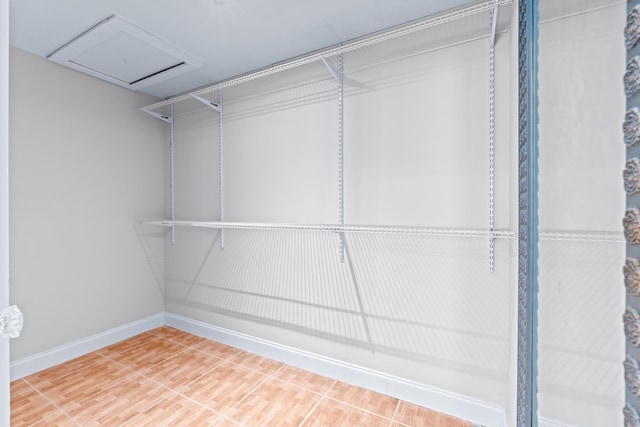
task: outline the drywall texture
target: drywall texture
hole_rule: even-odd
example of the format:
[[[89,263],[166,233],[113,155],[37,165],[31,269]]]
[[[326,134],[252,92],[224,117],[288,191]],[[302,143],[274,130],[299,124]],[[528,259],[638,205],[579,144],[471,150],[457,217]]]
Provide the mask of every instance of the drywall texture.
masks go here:
[[[603,231],[620,233],[611,242],[574,240],[541,238],[539,245],[539,416],[572,425],[586,426],[623,425],[622,408],[624,404],[623,366],[624,352],[624,336],[621,322],[625,298],[622,274],[625,246],[621,234],[625,198],[622,179],[625,155],[621,125],[625,104],[622,80],[625,64],[623,33],[625,22],[625,2],[603,2],[589,11],[594,2],[558,2],[541,0],[541,14],[548,17],[540,23],[539,125],[540,169],[539,183],[539,217],[541,230]]]
[[[225,250],[220,250],[219,233],[213,230],[177,228],[175,245],[166,245],[166,307],[169,312],[330,357],[505,407],[508,394],[511,307],[513,303],[515,239],[496,241],[496,272],[490,274],[487,238],[415,236],[399,234],[346,233],[347,253],[341,263],[338,234],[323,232],[225,230]],[[361,57],[345,55],[344,148],[345,223],[353,224],[404,225],[486,229],[488,225],[488,40],[484,38],[419,55],[401,54],[403,58],[369,67],[357,62]],[[225,220],[296,223],[338,223],[338,88],[329,71],[320,63],[316,71],[305,68],[289,87],[273,90],[274,80],[257,81],[245,88],[224,89],[225,100],[247,91],[243,100],[223,102]],[[211,109],[176,118],[175,135],[176,219],[218,220],[218,115]],[[512,107],[510,92],[510,39],[501,35],[497,41],[496,227],[510,229],[515,200],[511,177],[514,153],[509,140]],[[373,47],[364,54],[385,56]]]
[[[10,59],[10,236],[11,302],[21,307],[25,317],[25,326],[21,337],[12,341],[12,361],[163,311],[163,301],[159,286],[147,264],[144,252],[134,226],[134,219],[162,216],[163,207],[163,171],[165,130],[162,123],[137,111],[137,107],[153,101],[151,97],[132,92],[67,69],[20,50],[12,49]]]

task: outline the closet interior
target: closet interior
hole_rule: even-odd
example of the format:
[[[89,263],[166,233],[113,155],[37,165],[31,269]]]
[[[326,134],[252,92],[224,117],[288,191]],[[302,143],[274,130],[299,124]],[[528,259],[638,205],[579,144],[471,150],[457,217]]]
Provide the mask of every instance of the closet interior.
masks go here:
[[[136,120],[159,120],[158,143],[164,149],[164,181],[152,184],[164,189],[164,217],[137,217],[133,230],[162,302],[168,325],[468,420],[479,425],[513,425],[516,410],[518,294],[518,25],[521,13],[513,0],[482,0],[181,94],[139,107]],[[621,178],[624,154],[622,134],[625,1],[613,0],[540,0],[539,51],[539,276],[537,394],[540,425],[595,426],[622,424],[624,338],[620,321],[624,307],[623,269],[624,245],[620,217],[625,202]]]

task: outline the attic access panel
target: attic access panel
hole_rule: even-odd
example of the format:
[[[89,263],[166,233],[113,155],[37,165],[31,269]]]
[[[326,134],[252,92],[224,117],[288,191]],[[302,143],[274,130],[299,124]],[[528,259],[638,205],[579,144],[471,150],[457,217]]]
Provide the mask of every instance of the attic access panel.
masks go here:
[[[132,90],[138,90],[201,67],[203,64],[152,34],[112,14],[112,16],[103,21],[47,56],[49,60]]]

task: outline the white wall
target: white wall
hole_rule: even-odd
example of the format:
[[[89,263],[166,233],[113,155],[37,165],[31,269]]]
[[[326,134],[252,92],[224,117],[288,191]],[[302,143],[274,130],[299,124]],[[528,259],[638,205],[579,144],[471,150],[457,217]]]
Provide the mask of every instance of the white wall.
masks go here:
[[[162,216],[164,199],[163,191],[165,130],[162,122],[139,112],[137,108],[152,102],[154,98],[129,91],[70,70],[20,50],[12,49],[10,59],[10,208],[11,302],[21,307],[25,317],[25,326],[21,337],[12,342],[11,356],[14,361],[163,311],[162,294],[147,262],[134,226],[135,219]]]
[[[221,251],[212,230],[177,229],[175,246],[166,246],[166,307],[169,312],[330,357],[505,407],[508,396],[511,306],[513,299],[515,240],[496,242],[496,273],[488,272],[488,245],[486,239],[348,235],[357,283],[375,349],[369,346],[351,273],[339,260],[337,237],[327,233],[309,233],[226,231],[226,247]],[[369,87],[364,89],[347,86],[345,105],[345,209],[346,223],[471,228],[488,228],[488,48],[486,38],[348,74]],[[237,102],[224,102],[225,221],[336,223],[338,219],[337,118],[337,87],[326,70],[327,81],[282,91]],[[176,118],[176,219],[218,220],[217,185],[217,114],[210,110]],[[512,115],[510,90],[511,44],[508,37],[499,37],[497,46],[496,227],[513,230],[514,188],[510,179],[515,152],[509,137]],[[260,92],[268,83],[254,82],[249,88]],[[224,89],[227,98],[234,94],[233,89]],[[347,55],[344,67],[352,66]]]
[[[541,2],[542,21],[540,27],[540,93],[539,217],[541,230],[580,230],[621,232],[625,198],[622,181],[625,154],[621,127],[625,102],[622,81],[625,64],[623,33],[625,22],[625,2],[613,1],[601,2],[596,6],[610,6],[583,13],[570,13],[589,8],[587,2],[563,3],[547,0]],[[541,240],[539,268],[539,416],[572,425],[587,426],[622,425],[624,338],[621,322],[625,298],[622,274],[625,242],[620,237],[618,242],[576,242],[557,240]],[[554,18],[549,9],[562,9]]]

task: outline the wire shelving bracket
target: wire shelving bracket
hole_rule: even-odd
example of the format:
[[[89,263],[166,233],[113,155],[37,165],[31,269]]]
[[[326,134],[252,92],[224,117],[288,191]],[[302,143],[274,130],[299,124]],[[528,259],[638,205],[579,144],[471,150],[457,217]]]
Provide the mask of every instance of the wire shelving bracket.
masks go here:
[[[209,107],[216,111],[221,112],[221,109],[220,104],[217,104],[203,97],[196,94],[191,94],[191,96],[204,104]]]
[[[172,122],[173,117],[171,115],[167,115],[159,113],[147,108],[141,108],[142,111],[165,122],[171,124]]]
[[[489,230],[490,234],[489,239],[489,270],[492,274],[495,269],[495,243],[493,234],[495,226],[495,45],[498,10],[498,4],[496,0],[492,0],[493,8],[490,12],[489,60],[489,76],[488,80],[489,90],[488,96],[489,142]]]
[[[219,102],[217,103],[196,94],[191,94],[192,97],[212,109],[219,113],[219,119],[218,132],[219,136],[218,149],[219,185],[219,190],[220,222],[224,222],[223,205],[223,138],[222,107],[223,93],[221,88],[219,94]],[[220,248],[224,250],[224,229],[220,229]]]
[[[220,221],[224,223],[224,197],[223,174],[223,111],[222,107],[223,103],[223,89],[219,89],[219,102],[218,106],[219,118],[219,125],[218,129],[219,133],[218,157],[219,163],[219,212]],[[224,229],[220,228],[220,248],[224,250]]]
[[[171,227],[171,245],[175,244],[175,229],[174,225],[175,217],[174,176],[174,104],[170,103],[170,114],[168,115],[156,112],[148,108],[141,108],[142,111],[169,124],[170,126],[170,193]]]
[[[219,113],[219,182],[220,224],[224,224],[223,169],[223,156],[222,93],[223,89],[245,84],[252,81],[317,62],[321,62],[338,84],[338,225],[344,228],[344,179],[343,101],[345,85],[359,87],[359,83],[344,75],[343,54],[365,49],[369,47],[433,28],[445,25],[461,19],[470,19],[476,15],[483,21],[477,21],[483,33],[477,37],[487,37],[489,45],[488,117],[489,121],[489,224],[487,237],[489,244],[489,271],[494,272],[495,241],[497,237],[495,227],[495,58],[495,48],[496,36],[502,24],[498,22],[498,11],[500,7],[512,4],[514,0],[478,0],[468,5],[447,11],[419,20],[310,53],[261,69],[185,93],[176,95],[165,100],[143,107],[143,111],[171,125],[171,220],[175,221],[173,185],[173,133],[174,105],[178,104],[180,108],[177,113],[184,114],[194,110],[192,104],[199,105],[203,104]],[[345,241],[344,234],[339,234],[339,250],[341,262],[345,260]],[[232,103],[245,96],[243,91],[237,91],[232,95],[228,94],[226,102]],[[218,91],[219,101],[208,99],[204,96]],[[224,231],[221,227],[220,247],[224,249]],[[485,23],[485,16],[489,16],[488,29]],[[167,114],[169,105],[172,113]],[[199,102],[189,103],[191,99]],[[174,238],[172,229],[172,244]]]

